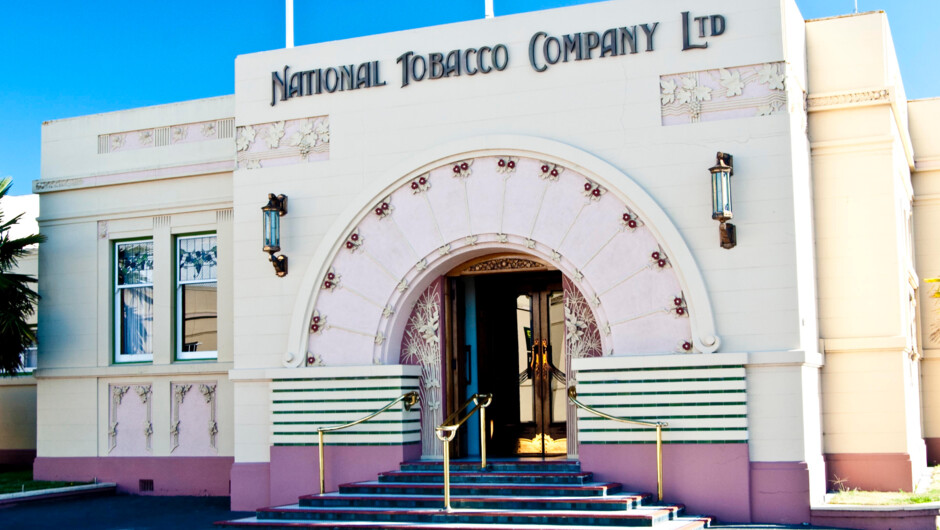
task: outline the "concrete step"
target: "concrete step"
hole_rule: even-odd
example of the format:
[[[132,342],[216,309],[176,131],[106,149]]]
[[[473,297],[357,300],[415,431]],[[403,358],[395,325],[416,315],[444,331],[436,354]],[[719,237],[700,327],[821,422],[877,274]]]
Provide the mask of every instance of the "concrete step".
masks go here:
[[[494,483],[551,485],[558,484],[580,484],[591,482],[593,478],[593,474],[589,472],[520,472],[486,471],[451,471],[450,476],[450,484],[469,483]],[[396,482],[443,483],[444,477],[442,471],[391,471],[379,474],[378,478],[379,482]]]
[[[445,511],[439,508],[421,508],[399,509],[336,507],[322,508],[311,508],[298,505],[289,505],[258,510],[257,516],[258,520],[303,522],[310,521],[362,521],[375,523],[402,522],[445,524],[475,524],[481,527],[493,524],[525,525],[543,527],[547,525],[576,525],[600,527],[649,527],[678,518],[684,509],[679,505],[652,506],[620,511],[570,510],[522,510],[464,509]]]
[[[529,484],[475,484],[461,483],[451,484],[451,493],[452,497],[481,495],[502,496],[577,496],[592,497],[619,493],[623,487],[618,483],[604,483],[590,482],[579,484],[555,484],[551,485]],[[443,483],[419,483],[370,481],[339,485],[339,492],[345,494],[428,495],[443,495]]]
[[[386,522],[382,523],[363,521],[336,522],[332,521],[278,521],[262,520],[255,517],[217,523],[217,525],[227,528],[251,528],[257,530],[280,530],[286,528],[311,528],[319,530],[403,530],[408,529],[431,530],[558,530],[592,530],[598,527],[587,525],[543,525],[493,524],[482,526],[476,523],[449,523],[445,524],[404,522]],[[658,524],[654,530],[696,530],[707,528],[710,523],[710,518],[686,516],[670,521]],[[606,526],[608,530],[635,528],[627,526]]]
[[[451,506],[455,508],[545,510],[627,510],[649,504],[652,498],[650,494],[628,493],[599,497],[570,496],[564,497],[512,496],[479,496],[451,497]],[[364,495],[329,493],[331,494],[302,496],[299,500],[299,504],[304,507],[364,507],[387,508],[441,508],[443,504],[443,495]]]
[[[580,462],[575,460],[550,460],[538,459],[526,460],[504,459],[487,459],[487,471],[542,472],[581,472]],[[443,468],[443,461],[408,461],[400,464],[401,471],[434,471],[441,472]],[[455,471],[480,471],[480,459],[466,458],[468,459],[450,460],[450,470]]]

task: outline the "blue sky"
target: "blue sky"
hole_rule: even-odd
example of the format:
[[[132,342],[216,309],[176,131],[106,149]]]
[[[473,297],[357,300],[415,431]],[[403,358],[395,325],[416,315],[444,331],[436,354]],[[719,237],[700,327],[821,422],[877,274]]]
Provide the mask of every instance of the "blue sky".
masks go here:
[[[284,47],[284,0],[225,1],[163,0],[159,2],[135,2],[52,0],[43,3],[7,1],[0,8],[4,22],[0,40],[0,134],[0,176],[14,176],[13,194],[30,194],[32,180],[40,176],[40,132],[42,121],[234,93],[234,59],[237,55]],[[295,42],[299,45],[473,19],[483,17],[483,0],[349,0],[325,2],[295,0]],[[885,10],[889,18],[909,99],[940,96],[940,66],[935,49],[928,49],[928,36],[940,27],[940,0],[859,0],[859,11]],[[591,0],[494,0],[497,16],[562,6],[591,3]],[[852,13],[854,0],[796,0],[806,19]]]

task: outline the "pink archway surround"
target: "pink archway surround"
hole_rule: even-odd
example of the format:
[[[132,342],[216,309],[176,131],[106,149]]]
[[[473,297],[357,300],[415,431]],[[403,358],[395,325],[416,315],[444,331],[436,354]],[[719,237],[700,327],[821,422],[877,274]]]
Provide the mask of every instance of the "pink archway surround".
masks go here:
[[[595,313],[605,355],[712,353],[718,348],[711,308],[700,273],[684,241],[666,215],[641,188],[615,168],[572,147],[541,139],[514,137],[488,137],[436,150],[459,154],[427,155],[430,162],[412,164],[410,171],[392,172],[385,185],[371,190],[336,222],[309,266],[294,311],[285,361],[286,366],[325,365],[397,364],[401,341],[412,306],[430,282],[459,264],[486,254],[512,252],[530,254],[554,265],[578,286]]]

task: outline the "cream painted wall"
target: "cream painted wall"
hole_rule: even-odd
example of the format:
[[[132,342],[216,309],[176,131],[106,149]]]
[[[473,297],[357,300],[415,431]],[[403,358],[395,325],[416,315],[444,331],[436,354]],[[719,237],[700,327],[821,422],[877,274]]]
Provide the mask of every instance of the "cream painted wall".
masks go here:
[[[170,387],[172,382],[217,381],[218,455],[231,456],[234,452],[234,418],[233,391],[227,376],[233,358],[232,291],[231,167],[234,139],[217,136],[195,137],[192,142],[142,148],[126,152],[98,153],[98,135],[200,122],[218,123],[232,117],[232,96],[49,122],[43,126],[43,178],[33,184],[41,194],[42,214],[38,225],[47,238],[38,265],[42,277],[39,325],[42,350],[38,372],[39,456],[105,456],[108,448],[108,384],[145,383],[153,384],[153,456],[169,455]],[[175,357],[175,237],[213,231],[218,236],[218,299],[219,347],[217,360],[176,362]],[[151,237],[154,243],[154,359],[148,364],[114,364],[113,359],[113,266],[114,241]]]
[[[807,22],[807,49],[809,68],[809,129],[812,151],[820,333],[825,345],[826,363],[822,371],[824,453],[903,453],[910,456],[915,478],[925,464],[920,417],[919,365],[911,327],[916,317],[908,300],[916,282],[907,218],[912,202],[911,171],[913,166],[911,137],[907,125],[907,105],[885,13],[877,12]]]
[[[14,378],[0,378],[0,401],[3,405],[0,409],[0,451],[14,449],[36,449],[36,380],[31,376],[19,376]]]
[[[940,120],[940,97],[935,99],[911,101],[908,106],[910,115],[910,127],[915,156],[916,169],[912,177],[914,192],[914,232],[917,270],[920,276],[919,295],[922,363],[922,397],[924,436],[928,438],[940,438],[940,299],[931,296],[940,286],[936,283],[926,283],[922,279],[940,277],[940,240],[936,236],[936,229],[940,224],[940,135],[937,131],[937,124]]]
[[[310,295],[296,289],[309,262],[335,219],[347,208],[365,206],[352,203],[364,185],[399,178],[390,168],[406,167],[416,152],[449,142],[495,133],[551,138],[598,156],[617,167],[647,190],[675,222],[706,278],[725,351],[815,349],[813,292],[800,292],[796,262],[803,263],[804,276],[811,263],[806,245],[799,251],[794,227],[797,205],[809,202],[808,186],[794,189],[794,150],[806,149],[804,138],[795,143],[791,120],[783,115],[665,127],[660,124],[659,75],[785,60],[797,80],[803,77],[800,28],[793,29],[794,41],[783,47],[783,10],[778,2],[719,1],[709,4],[709,11],[726,15],[730,30],[703,50],[681,51],[681,12],[688,7],[676,1],[654,3],[614,2],[491,19],[242,56],[236,60],[236,122],[238,126],[325,115],[331,118],[330,160],[234,172],[236,255],[236,362],[239,369],[278,366],[284,356],[288,321],[295,297]],[[659,20],[657,51],[618,58],[559,64],[540,75],[532,70],[526,58],[529,37],[538,29],[556,35]],[[512,58],[506,71],[497,74],[422,82],[399,88],[395,59],[402,51],[428,52],[506,42]],[[271,107],[271,72],[288,64],[297,69],[374,60],[381,60],[388,87],[291,99]],[[708,168],[719,150],[732,151],[735,157],[735,211],[740,245],[731,251],[718,248],[717,225],[710,217]],[[258,209],[269,191],[290,195],[290,213],[282,221],[282,247],[290,259],[290,275],[276,279],[261,250]],[[791,90],[792,112],[802,114],[800,80]]]

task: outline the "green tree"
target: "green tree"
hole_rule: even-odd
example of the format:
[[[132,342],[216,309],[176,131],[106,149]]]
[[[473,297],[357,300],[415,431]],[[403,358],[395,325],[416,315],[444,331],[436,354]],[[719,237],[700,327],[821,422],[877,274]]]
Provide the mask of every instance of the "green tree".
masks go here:
[[[22,366],[20,354],[36,341],[35,326],[26,321],[34,313],[39,296],[30,285],[37,282],[36,278],[14,272],[19,259],[27,255],[31,246],[39,243],[45,239],[43,235],[35,234],[15,239],[10,239],[10,229],[20,221],[22,213],[6,221],[0,209],[0,374],[14,375]],[[0,198],[6,195],[12,184],[12,177],[6,177],[0,181]]]

